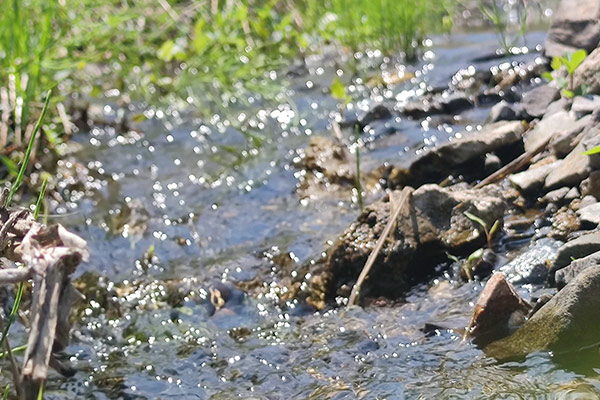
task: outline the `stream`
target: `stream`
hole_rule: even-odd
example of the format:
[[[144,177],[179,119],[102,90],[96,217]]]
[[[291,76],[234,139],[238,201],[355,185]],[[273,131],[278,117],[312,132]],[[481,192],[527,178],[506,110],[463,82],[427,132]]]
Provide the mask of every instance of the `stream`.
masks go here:
[[[80,149],[62,162],[64,190],[71,197],[66,204],[52,203],[50,222],[61,223],[87,240],[92,257],[77,270],[79,288],[87,297],[73,326],[73,340],[65,352],[76,373],[71,378],[50,377],[45,396],[49,399],[406,399],[564,399],[587,398],[600,390],[596,369],[586,359],[556,360],[551,353],[534,353],[520,361],[499,363],[462,338],[459,329],[466,327],[484,282],[459,282],[448,269],[424,284],[415,286],[402,301],[386,302],[364,308],[329,308],[321,313],[286,295],[285,277],[296,277],[301,266],[312,261],[360,212],[351,192],[338,191],[303,199],[296,191],[302,171],[296,163],[312,135],[331,137],[330,123],[339,106],[327,90],[339,67],[338,53],[308,60],[308,71],[293,77],[285,99],[274,109],[250,98],[247,104],[229,104],[224,114],[203,121],[192,113],[169,108],[145,110],[142,133],[121,134],[112,127],[98,125],[73,137]],[[369,89],[365,84],[350,86],[355,101],[343,116],[350,120],[381,101],[418,99],[424,86],[439,87],[447,84],[452,75],[471,64],[488,69],[510,61],[495,58],[474,63],[472,55],[492,52],[497,45],[495,34],[486,32],[434,37],[421,63],[406,69],[418,78],[387,89]],[[362,135],[361,168],[367,172],[389,161],[401,165],[423,149],[446,142],[461,131],[483,125],[490,108],[483,104],[454,116],[435,116],[414,120],[402,117],[372,123],[370,131]],[[544,41],[545,32],[530,32],[525,39],[531,52],[511,58],[510,62],[532,62],[538,55],[534,49]],[[536,231],[532,228],[521,240],[498,249],[507,262],[520,254]],[[259,147],[228,123],[228,119],[253,126]],[[381,64],[380,53],[364,53],[359,62],[373,66]],[[209,301],[216,287],[225,304],[218,310]],[[234,286],[239,282],[247,282],[247,294]],[[517,289],[527,299],[530,289],[526,285]],[[108,102],[104,110],[108,114],[115,112]],[[370,202],[381,193],[366,197]]]

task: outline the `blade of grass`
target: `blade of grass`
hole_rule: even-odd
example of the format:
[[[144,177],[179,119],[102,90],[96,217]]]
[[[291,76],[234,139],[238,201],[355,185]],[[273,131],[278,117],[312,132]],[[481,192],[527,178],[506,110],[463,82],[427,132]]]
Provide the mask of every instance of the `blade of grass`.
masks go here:
[[[0,341],[0,348],[2,348],[8,334],[10,327],[14,321],[17,312],[23,295],[24,284],[20,283],[17,288],[17,292],[13,306]]]
[[[42,383],[41,383],[38,391],[37,400],[43,400],[43,395],[44,391],[45,383],[43,380]]]
[[[20,169],[16,179],[9,192],[6,204],[7,208],[10,204],[14,195],[20,186],[22,182],[31,154],[35,139],[40,128],[43,120],[47,111],[50,99],[51,94],[51,90],[48,90],[42,111],[37,121],[33,131]]]
[[[22,346],[18,346],[11,349],[11,352],[15,353],[24,351],[27,347],[27,345],[20,345]],[[0,352],[0,359],[5,357],[8,353],[9,352]]]
[[[10,390],[10,386],[8,384],[5,388],[2,398],[3,400],[7,400],[9,395]]]
[[[43,181],[41,189],[35,206],[34,215],[34,219],[38,218],[39,214],[45,194],[48,179],[46,176]]]

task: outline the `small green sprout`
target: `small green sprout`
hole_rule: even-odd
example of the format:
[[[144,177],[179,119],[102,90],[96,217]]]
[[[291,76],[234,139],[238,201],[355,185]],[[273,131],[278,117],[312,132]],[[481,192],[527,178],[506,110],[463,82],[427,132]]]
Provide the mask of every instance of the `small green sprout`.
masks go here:
[[[563,66],[566,68],[568,75],[568,81],[562,77],[556,78],[556,82],[561,90],[562,95],[568,98],[572,98],[577,94],[583,94],[583,88],[574,88],[574,74],[577,68],[580,66],[587,56],[587,52],[581,48],[573,53],[560,57],[554,57],[551,62],[551,67],[553,71],[559,71]],[[554,78],[550,72],[545,72],[542,76],[550,81],[554,80]]]
[[[483,229],[486,236],[488,249],[492,247],[491,244],[492,238],[495,233],[498,229],[500,225],[499,220],[496,220],[490,229],[488,229],[488,225],[484,220],[477,216],[469,212],[464,212],[465,216],[469,219],[475,222],[480,225]]]

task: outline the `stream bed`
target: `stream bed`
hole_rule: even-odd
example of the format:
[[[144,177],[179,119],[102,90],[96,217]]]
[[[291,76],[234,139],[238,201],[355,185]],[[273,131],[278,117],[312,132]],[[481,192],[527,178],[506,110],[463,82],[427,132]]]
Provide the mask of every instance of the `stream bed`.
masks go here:
[[[302,171],[297,162],[312,135],[332,137],[330,123],[339,106],[327,91],[338,68],[337,56],[323,56],[308,63],[308,71],[293,78],[288,95],[277,108],[269,108],[251,98],[246,105],[228,104],[228,116],[216,115],[205,121],[174,109],[148,110],[140,132],[121,133],[108,126],[97,125],[73,138],[82,147],[63,162],[64,188],[71,200],[64,205],[53,204],[51,222],[60,222],[88,241],[91,259],[78,269],[78,286],[88,299],[80,307],[73,328],[73,340],[65,352],[76,372],[71,378],[51,378],[45,393],[47,399],[396,399],[436,399],[593,398],[600,390],[600,381],[590,359],[558,360],[549,353],[533,353],[524,360],[499,363],[462,338],[459,330],[466,327],[484,282],[460,282],[449,269],[413,289],[401,301],[382,301],[365,308],[330,308],[319,312],[286,295],[285,278],[297,276],[300,266],[311,262],[360,212],[351,191],[333,191],[303,198],[297,191]],[[379,102],[418,99],[424,86],[444,86],[457,71],[472,64],[485,69],[509,62],[531,62],[539,55],[534,51],[546,35],[535,31],[525,37],[530,51],[507,61],[496,58],[473,63],[473,55],[494,51],[497,42],[493,32],[435,37],[422,63],[406,70],[417,77],[387,90],[371,90],[365,85],[352,86],[355,112],[346,110],[344,119],[359,115]],[[483,104],[454,116],[436,116],[415,120],[399,117],[373,123],[370,131],[362,135],[361,168],[367,172],[387,162],[406,163],[421,150],[450,140],[456,133],[483,125],[490,108]],[[508,262],[522,252],[535,232],[535,227],[524,233],[521,239],[497,250]],[[231,126],[226,118],[256,128],[254,142]],[[358,61],[378,66],[381,55],[374,51]],[[216,310],[213,304],[215,287],[223,304]],[[528,286],[518,287],[520,294],[528,299]],[[115,112],[108,104],[104,109],[106,115]]]

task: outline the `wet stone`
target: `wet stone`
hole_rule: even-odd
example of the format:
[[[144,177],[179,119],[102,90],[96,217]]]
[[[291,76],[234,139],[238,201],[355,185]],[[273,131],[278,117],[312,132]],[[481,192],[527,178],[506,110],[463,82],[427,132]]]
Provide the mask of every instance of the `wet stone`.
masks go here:
[[[561,289],[574,279],[583,271],[588,268],[595,267],[600,267],[600,251],[598,251],[589,255],[585,257],[574,260],[567,266],[557,271],[555,275],[556,285],[559,289]]]
[[[366,112],[364,115],[358,118],[358,124],[361,131],[368,125],[375,121],[380,120],[386,120],[392,118],[393,115],[389,108],[382,104],[377,104]]]
[[[517,293],[512,285],[507,281],[502,273],[495,273],[487,282],[476,303],[471,322],[467,334],[479,346],[484,347],[494,341],[508,336],[518,328],[531,308]]]
[[[600,170],[591,172],[589,177],[582,181],[580,185],[580,191],[583,196],[587,196],[589,195],[593,196],[597,199],[600,199]]]
[[[496,104],[491,108],[488,116],[487,121],[492,123],[504,120],[506,121],[519,119],[518,117],[518,113],[515,109],[515,105],[503,100]]]
[[[570,189],[569,187],[561,187],[563,188],[556,189],[549,192],[541,199],[542,202],[558,204],[558,205],[562,205],[563,201],[567,195],[569,193]]]
[[[560,132],[557,132],[551,139],[549,146],[557,157],[563,157],[572,151],[577,144],[577,139],[581,132],[589,126],[592,121],[591,115],[586,115],[575,122],[570,128]]]

